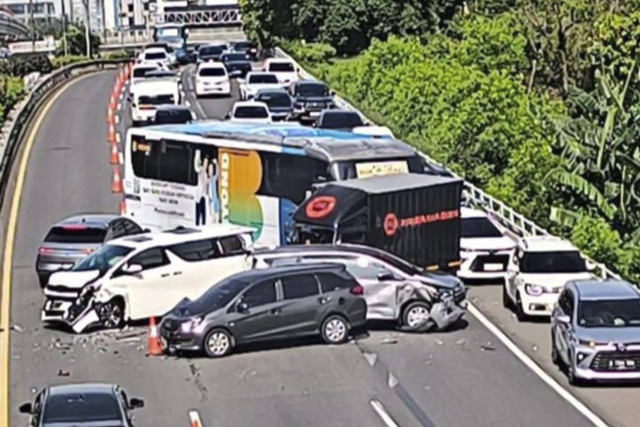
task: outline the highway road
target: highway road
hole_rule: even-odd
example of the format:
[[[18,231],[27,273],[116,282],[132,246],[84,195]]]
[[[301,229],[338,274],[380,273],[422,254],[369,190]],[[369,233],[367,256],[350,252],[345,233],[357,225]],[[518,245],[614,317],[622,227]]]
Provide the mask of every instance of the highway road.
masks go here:
[[[15,240],[12,271],[10,378],[10,426],[26,423],[16,409],[21,402],[33,399],[34,391],[48,384],[87,381],[107,381],[121,384],[131,395],[144,398],[147,406],[136,414],[139,426],[188,426],[188,411],[197,409],[206,427],[239,426],[384,426],[387,414],[400,426],[584,426],[590,423],[513,355],[489,330],[473,317],[455,331],[433,334],[405,334],[394,331],[390,325],[378,325],[368,334],[341,346],[326,346],[313,339],[277,345],[251,346],[225,359],[145,357],[146,328],[142,326],[77,336],[64,331],[43,328],[38,317],[43,300],[34,269],[36,250],[49,225],[62,217],[81,212],[117,212],[119,195],[110,194],[111,172],[105,122],[107,104],[115,73],[103,72],[76,80],[52,102],[35,135],[21,201]],[[497,287],[484,287],[470,290],[479,307],[526,350],[536,344],[534,359],[544,360],[548,353],[547,324],[518,324],[496,304]],[[638,389],[586,389],[578,392],[602,417],[616,425],[633,425],[639,413],[631,400],[637,400]],[[190,67],[183,74],[186,98],[200,117],[224,117],[234,98],[196,100],[192,91]],[[123,127],[129,122],[123,108],[120,122]]]

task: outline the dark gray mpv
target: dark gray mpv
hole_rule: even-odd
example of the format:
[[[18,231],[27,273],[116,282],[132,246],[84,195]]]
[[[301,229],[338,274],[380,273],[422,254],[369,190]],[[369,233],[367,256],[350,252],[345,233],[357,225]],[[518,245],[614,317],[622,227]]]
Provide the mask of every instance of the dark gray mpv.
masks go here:
[[[169,351],[182,350],[204,351],[210,357],[226,356],[236,345],[256,341],[289,338],[319,334],[326,343],[337,344],[347,341],[350,329],[365,325],[367,307],[363,296],[363,289],[341,264],[303,264],[248,271],[236,274],[216,284],[195,301],[183,300],[161,321],[160,334],[163,342]]]

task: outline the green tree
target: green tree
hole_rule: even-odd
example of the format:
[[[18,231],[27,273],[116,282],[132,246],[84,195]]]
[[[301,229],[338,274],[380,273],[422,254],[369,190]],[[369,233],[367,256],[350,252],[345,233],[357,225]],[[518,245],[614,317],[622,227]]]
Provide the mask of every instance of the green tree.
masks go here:
[[[71,25],[68,29],[66,36],[67,44],[67,54],[73,56],[86,55],[86,43],[85,28],[81,25]],[[91,33],[90,36],[90,45],[92,54],[97,54],[100,43],[100,37]],[[58,47],[56,53],[57,56],[61,56],[65,55],[64,48],[61,43]]]

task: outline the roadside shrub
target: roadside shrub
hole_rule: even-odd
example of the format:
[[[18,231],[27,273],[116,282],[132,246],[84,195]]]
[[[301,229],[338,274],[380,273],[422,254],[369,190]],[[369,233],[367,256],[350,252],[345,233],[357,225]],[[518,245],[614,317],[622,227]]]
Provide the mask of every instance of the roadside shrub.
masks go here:
[[[336,50],[328,44],[320,43],[310,43],[304,44],[299,41],[295,41],[293,42],[283,42],[281,45],[286,51],[300,61],[305,63],[316,64],[328,61],[336,55]]]
[[[10,75],[16,77],[21,77],[34,72],[38,72],[42,74],[47,74],[51,72],[52,68],[51,60],[45,55],[32,55],[28,56],[12,56],[6,61],[0,63],[0,74]]]
[[[111,60],[128,59],[133,57],[133,53],[129,51],[123,50],[116,50],[118,51],[114,51],[106,52],[106,53],[102,55],[104,59]]]
[[[73,63],[82,62],[87,60],[87,56],[75,55],[71,55],[65,56],[54,57],[52,61],[53,68],[56,69],[62,68]]]

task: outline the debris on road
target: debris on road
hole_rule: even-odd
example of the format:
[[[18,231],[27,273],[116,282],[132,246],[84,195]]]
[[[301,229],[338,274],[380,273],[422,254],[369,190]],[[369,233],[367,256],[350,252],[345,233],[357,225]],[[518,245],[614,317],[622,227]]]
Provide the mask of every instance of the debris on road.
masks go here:
[[[57,375],[61,377],[69,377],[70,375],[70,371],[66,371],[66,370],[59,369],[58,373]]]
[[[436,343],[438,346],[442,346],[444,343],[444,341],[440,339],[436,339]]]
[[[390,337],[384,337],[386,338],[382,339],[380,343],[384,345],[385,344],[397,344],[398,340],[396,338]]]
[[[22,332],[24,331],[24,328],[20,325],[16,323],[17,324],[13,324],[10,326],[10,330],[21,333]]]
[[[532,351],[537,352],[538,350],[537,344],[536,346],[535,343],[532,347]]]
[[[495,351],[496,349],[496,348],[490,345],[481,345],[481,350],[484,351]]]

